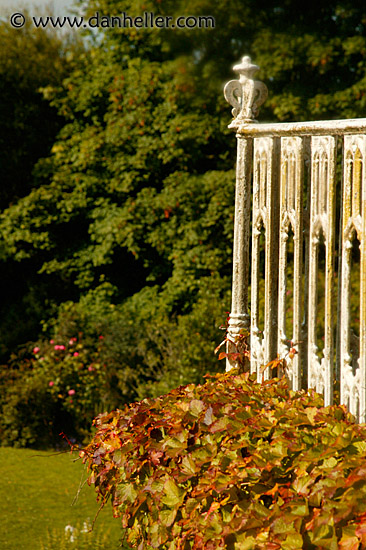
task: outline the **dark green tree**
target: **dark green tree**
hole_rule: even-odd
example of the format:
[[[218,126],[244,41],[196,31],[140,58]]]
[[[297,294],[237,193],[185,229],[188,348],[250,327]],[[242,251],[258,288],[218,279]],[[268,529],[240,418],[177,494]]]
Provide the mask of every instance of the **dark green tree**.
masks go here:
[[[67,37],[62,38],[56,33],[51,33],[41,29],[35,29],[29,22],[23,29],[14,29],[5,17],[0,23],[0,118],[1,122],[0,135],[0,165],[2,169],[0,195],[0,208],[4,209],[29,193],[34,184],[31,173],[35,164],[40,158],[48,155],[58,132],[62,126],[64,120],[49,103],[42,92],[42,88],[58,85],[67,74],[72,66],[72,60],[81,44],[76,48],[75,39],[72,45]]]
[[[34,167],[40,158],[48,156],[57,135],[64,123],[64,118],[50,104],[42,90],[59,85],[75,65],[78,54],[83,48],[81,41],[76,37],[60,36],[56,33],[49,33],[41,29],[36,29],[29,24],[21,29],[13,29],[5,17],[0,23],[0,160],[1,175],[0,196],[0,210],[4,211],[15,206],[20,199],[29,195],[41,182],[33,174]],[[0,342],[0,356],[9,351],[13,346],[33,337],[39,329],[39,321],[46,315],[47,303],[50,299],[49,292],[53,285],[52,281],[44,281],[37,273],[39,267],[31,260],[21,264],[13,259],[12,253],[3,256],[4,248],[1,242],[0,254],[5,260],[1,265],[1,278],[0,293],[1,313],[0,330],[2,334]]]
[[[165,326],[163,332],[182,338],[170,356],[181,360],[182,353],[176,351],[189,347],[192,337],[186,329],[176,332],[169,328],[169,321],[174,320],[174,327],[184,327],[184,319],[200,319],[201,328],[195,332],[195,349],[204,348],[203,341],[213,341],[220,314],[230,307],[228,296],[230,284],[234,186],[235,138],[227,129],[231,110],[222,97],[223,82],[234,77],[230,67],[245,54],[250,54],[261,67],[259,77],[268,84],[270,95],[261,115],[262,120],[295,120],[362,116],[365,108],[366,13],[364,8],[344,0],[334,3],[309,1],[303,8],[291,0],[279,3],[267,0],[223,1],[214,4],[204,0],[184,2],[90,0],[85,15],[119,16],[124,12],[132,17],[147,12],[169,15],[212,15],[215,19],[215,29],[129,29],[107,28],[95,30],[89,35],[87,50],[79,56],[77,66],[61,86],[47,86],[46,96],[61,117],[67,120],[53,146],[51,155],[37,164],[32,191],[3,212],[0,224],[2,257],[26,265],[31,262],[35,279],[44,285],[44,297],[57,304],[66,299],[80,303],[76,311],[87,310],[84,318],[92,319],[98,302],[108,306],[107,294],[119,313],[119,323],[130,322],[134,328],[124,344],[127,353],[136,347],[136,340],[143,347],[138,362],[154,365],[161,359],[147,359],[153,337],[147,335],[146,326]],[[205,361],[205,370],[216,368],[206,352],[198,361]],[[223,305],[213,310],[206,305],[211,303]]]

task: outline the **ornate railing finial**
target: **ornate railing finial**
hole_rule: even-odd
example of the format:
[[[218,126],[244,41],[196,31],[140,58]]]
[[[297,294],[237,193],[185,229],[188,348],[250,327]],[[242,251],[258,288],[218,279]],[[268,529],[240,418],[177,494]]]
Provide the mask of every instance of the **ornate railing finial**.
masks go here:
[[[254,74],[259,70],[258,66],[251,63],[251,59],[248,55],[242,58],[241,63],[234,66],[232,69],[240,74],[239,80],[234,80],[230,81],[225,85],[224,92],[225,99],[233,106],[232,113],[237,122],[256,122],[255,118],[258,114],[259,106],[263,104],[267,97],[268,93],[267,87],[264,83],[253,79]]]

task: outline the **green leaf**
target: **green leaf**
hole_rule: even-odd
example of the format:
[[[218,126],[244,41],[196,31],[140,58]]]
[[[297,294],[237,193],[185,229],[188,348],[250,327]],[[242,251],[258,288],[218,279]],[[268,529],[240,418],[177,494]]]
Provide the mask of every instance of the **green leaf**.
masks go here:
[[[308,503],[309,502],[305,501],[301,503],[296,503],[292,504],[291,502],[290,506],[291,514],[296,515],[294,516],[304,517],[308,515],[309,513]]]
[[[169,437],[164,440],[164,449],[169,448],[175,449],[178,450],[182,450],[186,448],[186,444],[184,440],[183,443],[180,438],[173,437]]]
[[[154,548],[159,548],[166,541],[167,537],[167,531],[165,525],[155,522],[149,527],[149,531],[151,546]]]
[[[164,495],[161,500],[166,505],[170,507],[174,507],[182,503],[185,493],[185,491],[176,485],[173,479],[168,479],[164,485]]]
[[[315,421],[315,418],[318,412],[318,409],[315,407],[308,407],[305,412],[311,424],[314,425]]]
[[[273,444],[271,446],[271,451],[275,457],[277,457],[281,458],[285,456],[287,456],[288,452],[287,446],[285,441],[279,440],[278,440]]]
[[[183,457],[181,471],[189,475],[195,475],[197,472],[197,468],[194,461],[191,456],[187,455]]]
[[[303,548],[303,539],[301,535],[302,534],[289,534],[284,541],[281,542],[281,548],[284,550],[298,550],[302,548]]]
[[[154,480],[151,485],[151,492],[154,493],[158,493],[162,492],[164,487],[165,481],[158,479],[156,480]]]
[[[278,534],[283,534],[288,533],[289,527],[289,522],[282,517],[275,519],[272,525],[272,527],[273,533]]]
[[[200,504],[200,500],[199,499],[191,498],[187,498],[186,504],[185,506],[185,510],[188,515],[192,513],[199,505]]]
[[[255,512],[256,516],[262,517],[263,518],[268,517],[268,507],[267,509],[264,505],[257,501],[255,501],[251,506],[251,510],[253,510]]]
[[[159,519],[162,525],[166,527],[170,527],[173,523],[175,519],[177,512],[176,508],[172,510],[161,510],[159,513]]]
[[[190,402],[189,407],[189,409],[192,415],[196,417],[198,417],[205,408],[205,404],[203,401],[195,399],[194,399]]]
[[[317,544],[320,548],[326,548],[330,550],[337,550],[337,538],[336,538],[333,525],[329,523],[324,523],[318,527],[314,528],[312,540],[313,544]]]
[[[322,466],[324,468],[330,469],[334,469],[337,465],[337,460],[333,457],[331,457],[327,459],[324,459]]]
[[[233,520],[234,514],[232,510],[232,507],[227,507],[225,506],[220,509],[222,516],[223,522],[225,523],[229,523]]]
[[[355,449],[357,454],[362,455],[364,456],[366,453],[366,442],[364,441],[355,441],[357,442],[353,442],[351,446],[352,447]]]
[[[230,422],[230,419],[227,417],[221,417],[210,426],[210,432],[213,433],[214,433],[226,430],[227,427]]]
[[[201,465],[206,462],[209,462],[212,458],[212,450],[209,448],[203,446],[196,449],[191,453],[192,460],[200,465]]]
[[[122,502],[127,502],[134,503],[136,499],[138,494],[133,485],[134,484],[124,484],[119,490],[120,497]]]
[[[254,536],[245,536],[245,540],[238,540],[234,545],[235,550],[255,550],[257,547],[257,542]]]

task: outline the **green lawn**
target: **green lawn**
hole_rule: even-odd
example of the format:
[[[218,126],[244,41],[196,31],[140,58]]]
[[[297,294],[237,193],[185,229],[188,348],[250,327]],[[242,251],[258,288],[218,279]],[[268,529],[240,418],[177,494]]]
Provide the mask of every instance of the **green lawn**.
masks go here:
[[[122,537],[122,533],[119,520],[113,518],[111,506],[109,502],[99,515],[95,525],[94,532],[85,534],[74,531],[75,540],[70,542],[64,528],[68,525],[82,530],[84,522],[92,522],[98,509],[94,489],[85,484],[74,504],[73,503],[80,485],[86,478],[85,467],[80,460],[75,461],[77,454],[71,455],[70,452],[56,455],[48,452],[0,447],[0,550],[59,550],[68,549],[113,550],[118,548]]]

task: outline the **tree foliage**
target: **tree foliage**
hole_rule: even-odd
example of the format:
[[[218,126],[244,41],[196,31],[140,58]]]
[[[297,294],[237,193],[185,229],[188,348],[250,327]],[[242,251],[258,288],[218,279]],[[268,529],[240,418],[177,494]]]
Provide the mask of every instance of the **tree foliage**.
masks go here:
[[[236,3],[226,0],[213,7],[207,2],[172,3],[105,0],[92,0],[85,14],[99,13],[113,15],[124,12],[133,15],[148,11],[176,16],[183,13],[212,14],[216,22],[215,29],[170,30],[144,29],[101,29],[87,51],[78,57],[78,64],[59,88],[50,79],[44,93],[54,109],[67,120],[52,148],[52,155],[38,164],[35,174],[38,186],[3,213],[1,227],[3,255],[22,262],[31,259],[32,267],[41,274],[75,287],[73,299],[106,279],[117,287],[119,301],[156,282],[160,287],[168,283],[170,295],[194,291],[197,281],[213,274],[228,274],[230,270],[233,188],[234,138],[228,138],[229,110],[222,97],[221,88],[225,78],[231,77],[230,67],[244,52],[251,53],[262,68],[260,76],[269,84],[270,97],[262,118],[283,120],[339,116],[358,116],[364,110],[364,17],[361,9],[342,2],[334,4],[311,2],[300,14],[292,1],[277,5],[267,1]],[[57,64],[50,64],[57,73]]]
[[[5,359],[15,345],[39,336],[41,318],[48,326],[72,336],[72,317],[84,318],[82,331],[98,330],[102,312],[114,310],[113,316],[102,314],[109,321],[114,363],[120,362],[120,379],[129,362],[148,373],[141,386],[150,395],[170,389],[167,382],[187,383],[190,375],[218,368],[213,354],[220,315],[228,308],[231,271],[234,189],[235,138],[227,128],[231,112],[221,93],[224,82],[234,77],[230,67],[247,53],[262,67],[258,77],[268,84],[270,96],[262,111],[261,120],[279,121],[362,116],[365,108],[365,9],[346,0],[331,3],[311,0],[302,8],[291,0],[279,3],[266,0],[221,0],[214,5],[206,0],[183,2],[148,0],[89,0],[84,15],[140,15],[144,12],[169,15],[212,15],[215,19],[215,29],[97,29],[87,35],[86,46],[67,66],[55,45],[32,89],[43,87],[43,100],[34,90],[33,97],[63,122],[49,154],[40,159],[19,192],[15,190],[0,215],[0,258],[2,265],[3,291],[1,353]],[[32,47],[27,71],[17,62],[13,67],[14,83],[22,80],[21,74],[33,75],[44,43],[52,38],[42,38],[41,45]],[[8,37],[17,44],[28,37],[21,31]],[[201,348],[201,355],[191,355],[194,367],[189,366],[188,354]],[[22,149],[30,151],[25,131]],[[52,120],[38,113],[36,120]],[[1,108],[7,111],[7,94]],[[20,108],[24,95],[14,103]],[[75,313],[64,317],[65,308]],[[35,123],[34,133],[43,133]]]
[[[51,34],[42,29],[36,29],[28,22],[22,30],[13,28],[6,19],[0,22],[0,117],[1,121],[0,142],[0,166],[2,166],[2,185],[0,191],[0,209],[4,209],[29,193],[34,185],[32,174],[33,167],[40,158],[48,155],[57,134],[63,122],[56,109],[50,105],[41,90],[50,86],[57,86],[75,65],[75,57],[82,48],[81,42],[66,36],[62,38],[55,33]]]
[[[42,184],[33,172],[35,164],[41,158],[49,155],[53,143],[64,122],[56,108],[51,106],[41,90],[51,86],[58,86],[75,65],[78,53],[83,49],[82,44],[75,37],[72,41],[65,34],[63,38],[44,30],[33,28],[29,23],[21,30],[12,28],[7,20],[0,21],[0,163],[1,170],[0,209],[7,216],[8,208],[17,208],[17,202]],[[52,291],[56,297],[60,295],[60,287],[55,280],[46,282],[37,273],[37,269],[32,261],[19,264],[11,252],[5,255],[5,231],[0,229],[1,285],[0,295],[1,307],[1,322],[0,356],[7,356],[15,345],[23,344],[25,340],[36,336],[40,319],[50,314],[47,310],[52,299]]]

